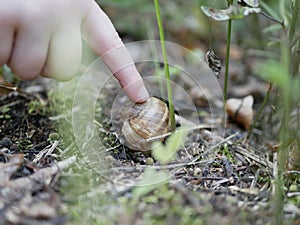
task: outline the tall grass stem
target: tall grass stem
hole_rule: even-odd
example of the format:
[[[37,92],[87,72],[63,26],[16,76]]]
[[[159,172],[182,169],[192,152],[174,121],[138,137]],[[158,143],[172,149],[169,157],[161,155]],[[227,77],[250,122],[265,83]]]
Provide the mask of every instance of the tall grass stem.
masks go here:
[[[159,58],[158,53],[156,47],[156,42],[150,42],[150,49],[152,56],[154,60],[154,63],[155,75],[158,79],[158,83],[160,92],[160,98],[161,96],[164,100],[165,98],[164,88],[163,81],[160,79],[161,77],[160,71],[161,72],[159,64]],[[148,36],[150,40],[154,40],[155,38],[154,32],[151,25],[152,23],[152,21],[150,21],[147,23],[147,27],[151,28],[149,29],[148,30]]]
[[[279,133],[279,140],[281,144],[278,150],[278,159],[277,163],[278,171],[275,183],[274,207],[275,223],[276,225],[283,224],[284,220],[283,214],[284,206],[284,178],[283,176],[286,170],[288,149],[291,136],[292,136],[288,123],[291,111],[292,100],[291,83],[289,82],[284,82],[284,84],[281,88],[282,98],[280,108],[282,111],[282,115]],[[289,71],[290,71],[291,63],[289,48],[289,40],[285,33],[283,33],[283,40],[280,46],[280,53],[281,58],[280,62],[282,66],[284,72],[283,76],[287,79],[291,79]]]
[[[227,36],[227,40],[226,55],[225,69],[224,86],[224,100],[226,104],[227,97],[228,81],[229,73],[229,69],[230,53],[231,39],[231,35],[232,19],[228,20]]]
[[[250,137],[252,134],[254,128],[262,113],[265,108],[270,96],[270,95],[273,85],[270,81],[269,84],[268,90],[262,104],[261,105],[257,114],[252,125],[251,126],[247,135],[247,139],[250,139]]]
[[[300,17],[299,13],[300,9],[300,0],[297,0],[294,2],[292,16],[289,31],[289,41],[291,45],[290,48],[291,67],[290,69],[293,76],[296,76],[299,71],[300,55],[300,50],[299,52],[300,46],[300,41],[299,37],[298,39],[295,43],[294,41],[297,36],[296,28],[299,26],[300,26]],[[297,45],[298,43],[298,47]]]
[[[228,84],[229,70],[230,52],[231,39],[231,35],[232,19],[228,20],[227,35],[227,39],[226,56],[225,69],[224,86],[223,90],[224,100],[223,120],[224,126],[225,128],[226,120],[226,108],[227,94]]]
[[[227,93],[228,85],[229,69],[230,53],[231,39],[232,21],[231,19],[228,20],[227,31],[227,40],[226,55],[225,70],[224,85],[223,89],[224,101],[223,118],[224,127],[226,127],[226,109]],[[228,6],[229,7],[233,4],[233,0],[227,0]]]
[[[175,129],[175,117],[174,110],[173,97],[171,84],[170,79],[170,74],[168,60],[166,48],[165,43],[164,33],[161,16],[159,4],[158,0],[154,0],[155,7],[157,19],[158,26],[159,30],[160,40],[162,51],[164,63],[164,69],[167,82],[167,89],[168,99],[170,114],[171,126],[171,130],[174,131]]]

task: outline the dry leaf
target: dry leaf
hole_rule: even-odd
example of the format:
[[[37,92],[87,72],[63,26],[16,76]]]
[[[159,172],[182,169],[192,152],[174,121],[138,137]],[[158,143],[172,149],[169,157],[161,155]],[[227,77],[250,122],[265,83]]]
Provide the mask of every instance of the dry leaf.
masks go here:
[[[277,142],[273,141],[271,142],[269,142],[268,145],[268,149],[272,152],[274,153],[278,151],[278,147],[279,148],[281,144]]]
[[[226,105],[226,111],[230,118],[231,118],[236,122],[241,125],[247,130],[251,127],[253,119],[253,108],[252,108],[254,100],[252,94],[241,99],[232,98],[227,100]]]
[[[5,80],[0,73],[0,95],[3,94],[1,95],[5,95],[11,92],[17,91],[17,87],[16,87],[10,83]]]

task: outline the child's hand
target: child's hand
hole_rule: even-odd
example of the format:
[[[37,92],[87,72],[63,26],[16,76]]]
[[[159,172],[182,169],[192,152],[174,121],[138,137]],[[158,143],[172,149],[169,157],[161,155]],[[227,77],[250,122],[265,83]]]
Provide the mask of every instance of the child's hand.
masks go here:
[[[148,94],[129,54],[108,17],[99,7],[94,0],[32,0],[28,1],[18,0],[0,0],[0,66],[6,64],[20,77],[24,79],[32,79],[40,75],[54,78],[60,80],[68,80],[77,72],[81,64],[82,42],[81,38],[83,37],[94,51],[101,56],[107,65],[115,75],[126,92],[133,101],[141,102],[147,98]],[[130,84],[130,88],[125,87]]]

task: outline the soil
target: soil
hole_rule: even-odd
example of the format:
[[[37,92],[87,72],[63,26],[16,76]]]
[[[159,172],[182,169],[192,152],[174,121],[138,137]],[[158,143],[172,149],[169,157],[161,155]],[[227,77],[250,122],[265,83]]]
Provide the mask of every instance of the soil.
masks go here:
[[[20,90],[16,91],[8,91],[4,88],[0,88],[0,174],[0,201],[1,203],[0,224],[63,224],[65,220],[63,216],[58,214],[58,209],[61,203],[57,186],[57,179],[58,171],[50,170],[55,163],[56,159],[54,152],[49,152],[54,143],[48,136],[54,131],[54,124],[49,118],[50,115],[46,113],[48,105],[47,95],[45,87],[38,92],[32,93],[24,92]],[[33,82],[29,86],[34,87],[42,87]]]
[[[109,86],[103,96],[99,96],[95,121],[98,127],[98,134],[105,148],[101,150],[105,153],[103,172],[103,181],[98,189],[114,199],[103,208],[116,208],[112,216],[103,211],[94,211],[93,207],[81,210],[91,215],[99,213],[113,224],[145,224],[144,220],[159,222],[166,224],[265,224],[272,223],[274,214],[274,205],[272,201],[273,180],[276,175],[276,149],[272,152],[267,146],[268,140],[260,141],[268,136],[258,137],[267,126],[261,125],[255,131],[256,138],[251,139],[247,138],[248,131],[233,120],[228,120],[225,134],[219,129],[208,128],[191,130],[184,144],[178,150],[174,159],[166,164],[161,163],[148,153],[132,151],[120,142],[112,124],[110,106],[115,99],[117,87]],[[59,183],[59,170],[63,168],[60,163],[58,142],[63,141],[57,131],[49,102],[47,84],[35,92],[27,90],[37,85],[33,82],[20,85],[20,89],[16,91],[7,91],[4,87],[0,97],[0,131],[0,218],[1,224],[65,224],[72,215],[61,213],[63,195],[60,190],[65,178],[61,178]],[[299,206],[299,176],[295,175],[287,180],[284,205],[284,217],[287,224],[299,224],[300,219]],[[251,78],[239,77],[232,71],[231,82],[237,84],[228,95],[240,98],[249,94],[253,95],[256,101],[255,110],[262,101],[266,85]],[[136,199],[136,186],[148,169],[152,168],[153,179],[162,172],[169,175],[168,182],[148,189]],[[210,113],[200,100],[201,104],[197,109],[203,113],[197,115],[201,122],[205,123]],[[187,108],[181,106],[176,109],[179,114]],[[222,127],[222,120],[217,120],[214,125]],[[241,68],[235,68],[233,63],[233,69],[238,75]],[[93,149],[97,156],[98,149]],[[222,118],[219,114],[215,118]],[[127,204],[120,204],[121,200]],[[81,174],[83,180],[85,174]],[[292,189],[293,184],[296,188]]]

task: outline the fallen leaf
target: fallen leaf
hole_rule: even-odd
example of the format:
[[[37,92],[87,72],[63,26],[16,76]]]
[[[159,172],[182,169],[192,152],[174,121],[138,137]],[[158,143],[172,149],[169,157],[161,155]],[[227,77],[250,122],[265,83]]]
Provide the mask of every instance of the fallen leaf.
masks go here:
[[[226,111],[230,118],[234,121],[241,125],[247,130],[251,127],[253,120],[253,108],[252,108],[254,100],[252,95],[248,95],[242,99],[232,98],[227,100],[226,103]]]
[[[232,4],[229,8],[225,9],[217,9],[210,7],[205,6],[201,6],[201,9],[204,14],[209,17],[217,21],[225,21],[231,19],[242,19],[247,16],[248,16],[253,13],[257,14],[260,13],[261,9],[259,8],[246,7],[236,6],[232,6]]]
[[[0,74],[0,95],[5,95],[11,92],[17,91],[17,87],[10,83],[5,80],[2,76],[2,74]]]
[[[279,148],[281,144],[277,142],[269,142],[268,145],[268,149],[272,152],[274,153],[278,151],[278,147]]]

